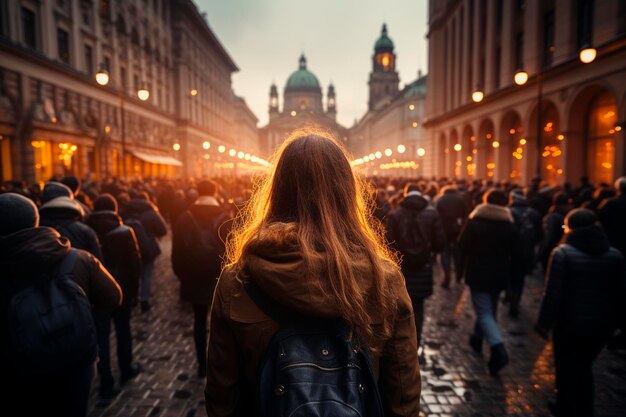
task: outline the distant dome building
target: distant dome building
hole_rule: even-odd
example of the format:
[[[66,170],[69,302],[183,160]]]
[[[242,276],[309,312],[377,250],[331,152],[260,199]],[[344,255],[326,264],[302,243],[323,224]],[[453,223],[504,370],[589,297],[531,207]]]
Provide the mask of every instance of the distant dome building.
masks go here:
[[[282,112],[279,108],[279,98],[277,85],[272,84],[270,88],[269,113],[269,124],[260,129],[260,136],[262,151],[267,155],[271,154],[284,140],[293,131],[304,126],[315,126],[331,132],[340,140],[347,141],[347,130],[336,122],[336,99],[334,85],[329,84],[326,96],[326,108],[324,108],[322,88],[317,77],[307,67],[307,60],[303,53],[299,58],[298,69],[289,76],[285,85],[283,97],[283,105]]]

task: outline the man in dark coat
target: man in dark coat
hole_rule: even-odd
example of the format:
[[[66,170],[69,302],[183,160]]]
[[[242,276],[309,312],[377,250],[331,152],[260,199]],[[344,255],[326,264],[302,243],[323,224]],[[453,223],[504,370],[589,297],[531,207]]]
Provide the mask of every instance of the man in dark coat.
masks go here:
[[[465,201],[455,186],[446,186],[441,191],[441,196],[435,200],[437,210],[440,216],[446,239],[445,247],[441,255],[441,262],[444,272],[444,281],[442,287],[448,289],[450,284],[452,264],[454,267],[457,280],[459,282],[461,275],[461,266],[459,263],[460,257],[458,253],[457,240],[460,232],[467,217],[469,210]]]
[[[198,362],[198,375],[203,378],[206,374],[206,352],[207,318],[217,280],[220,274],[226,231],[219,228],[227,219],[223,208],[215,197],[217,193],[217,185],[210,181],[203,181],[198,184],[199,197],[189,209],[179,216],[173,228],[172,253],[172,263],[173,269],[181,284],[181,298],[192,304],[194,312],[194,339]]]
[[[523,291],[525,278],[532,270],[535,263],[535,249],[541,238],[542,230],[540,214],[534,208],[530,207],[526,199],[523,190],[516,189],[510,192],[509,201],[509,207],[520,236],[520,243],[522,252],[520,258],[520,268],[514,269],[509,288],[509,300],[510,304],[509,315],[513,317],[517,317],[519,313],[519,305]]]
[[[64,237],[69,240],[73,248],[85,250],[91,253],[101,261],[103,260],[99,243],[95,232],[89,227],[83,223],[84,217],[84,213],[80,205],[74,200],[74,196],[71,190],[63,184],[56,182],[48,182],[44,187],[42,195],[42,205],[39,209],[40,219],[41,226],[45,226],[54,228]]]
[[[482,350],[483,337],[486,339],[491,349],[491,356],[488,364],[490,373],[495,376],[508,362],[508,355],[504,345],[504,341],[496,321],[499,295],[509,284],[513,269],[519,267],[519,258],[521,251],[519,234],[514,224],[510,211],[506,206],[506,195],[502,191],[491,189],[484,194],[483,199],[484,203],[477,206],[471,214],[459,238],[459,247],[464,267],[465,280],[471,291],[473,305],[476,315],[476,322],[473,334],[470,338],[470,346],[479,354]]]
[[[558,246],[552,253],[547,273],[547,284],[536,329],[545,338],[549,330],[553,329],[553,342],[556,372],[557,403],[555,412],[558,416],[579,417],[593,416],[594,408],[593,400],[594,392],[592,365],[595,359],[612,334],[624,313],[624,300],[626,296],[626,277],[624,273],[624,257],[619,251],[611,246],[600,225],[596,224],[596,217],[592,211],[585,209],[575,209],[566,216],[565,243]]]
[[[418,341],[418,347],[421,339],[424,317],[424,300],[433,294],[433,279],[432,254],[443,251],[445,241],[445,237],[439,214],[422,195],[417,184],[410,183],[405,186],[404,197],[397,208],[391,211],[387,218],[386,226],[388,243],[402,255],[401,268],[406,281],[407,290],[413,305]],[[419,360],[424,361],[423,354]]]
[[[554,195],[553,200],[553,204],[550,208],[548,213],[543,220],[543,239],[540,245],[538,253],[538,258],[544,269],[547,269],[548,260],[552,251],[559,243],[563,235],[565,217],[572,208],[569,198],[565,193],[559,192]]]
[[[615,185],[617,196],[609,199],[600,205],[598,215],[600,221],[606,233],[611,245],[619,250],[626,257],[626,177],[621,177],[616,180]]]
[[[142,248],[143,262],[141,281],[141,288],[140,299],[142,312],[147,312],[150,308],[150,301],[151,285],[155,261],[157,257],[162,253],[157,239],[165,235],[167,231],[165,222],[158,209],[150,200],[147,192],[140,192],[126,204],[125,211],[122,215],[125,223],[129,219],[137,220],[141,223],[148,238],[146,250]]]
[[[133,363],[131,330],[130,323],[132,307],[136,302],[141,271],[141,259],[137,242],[133,229],[122,224],[122,220],[117,213],[117,201],[109,194],[104,194],[95,199],[93,212],[87,219],[87,224],[95,230],[102,245],[104,264],[121,287],[124,294],[124,301],[120,307],[111,313],[100,313],[94,315],[98,333],[98,343],[100,354],[100,360],[98,364],[98,371],[100,378],[100,395],[104,398],[110,398],[115,394],[113,378],[111,368],[109,340],[112,320],[114,324],[117,342],[117,355],[122,385],[137,375],[140,369],[139,364]]]
[[[55,278],[69,253],[73,252],[74,260],[70,275],[72,280],[81,287],[95,311],[111,311],[122,303],[122,291],[107,271],[93,255],[85,251],[71,248],[67,239],[62,238],[56,230],[48,227],[37,227],[39,219],[36,206],[28,199],[13,193],[0,194],[0,281],[0,340],[4,343],[8,338],[5,318],[11,299],[9,295],[24,287],[24,282]],[[35,416],[52,415],[82,417],[86,415],[96,352],[89,358],[78,360],[75,366],[67,367],[60,373],[43,373],[36,376],[23,376],[12,366],[14,362],[3,348],[0,352],[0,374],[4,383],[0,393],[0,403],[6,412],[22,416]]]

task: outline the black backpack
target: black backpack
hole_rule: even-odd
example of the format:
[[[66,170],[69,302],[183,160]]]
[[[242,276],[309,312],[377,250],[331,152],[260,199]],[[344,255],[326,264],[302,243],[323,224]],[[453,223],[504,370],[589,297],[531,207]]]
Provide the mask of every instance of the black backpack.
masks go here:
[[[225,213],[220,213],[207,225],[201,225],[194,216],[192,212],[187,211],[196,232],[192,234],[187,234],[184,238],[187,240],[186,245],[189,251],[188,255],[189,259],[202,262],[208,272],[221,271],[222,256],[224,252],[225,246],[219,235],[219,230],[220,226],[226,219]]]
[[[425,234],[421,226],[419,219],[419,213],[415,213],[411,210],[400,207],[407,215],[401,214],[398,216],[401,220],[398,225],[399,232],[399,236],[396,243],[396,247],[403,256],[402,262],[404,267],[409,267],[413,269],[422,268],[430,262],[431,254],[431,246],[430,241]]]
[[[5,320],[6,337],[4,351],[6,361],[16,374],[23,376],[50,375],[60,374],[70,368],[80,365],[87,365],[93,362],[97,357],[96,329],[93,321],[91,305],[83,290],[71,277],[78,254],[75,249],[71,249],[61,263],[56,276],[31,281],[13,291],[8,302]]]
[[[384,415],[380,396],[367,349],[356,349],[348,339],[349,328],[343,320],[335,319],[316,319],[295,315],[282,307],[265,295],[256,285],[247,283],[245,287],[247,293],[259,308],[280,324],[280,328],[272,338],[260,364],[258,372],[258,408],[262,417],[288,416],[299,417],[329,416],[338,417],[380,417]]]

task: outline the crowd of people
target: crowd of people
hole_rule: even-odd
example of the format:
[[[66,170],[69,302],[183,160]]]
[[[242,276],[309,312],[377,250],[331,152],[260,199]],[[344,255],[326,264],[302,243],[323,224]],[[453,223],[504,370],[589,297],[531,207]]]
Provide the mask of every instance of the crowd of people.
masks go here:
[[[485,341],[489,347],[488,371],[495,377],[510,361],[497,321],[498,305],[505,301],[511,318],[518,317],[527,275],[545,273],[546,289],[534,330],[546,339],[553,332],[557,396],[552,412],[559,416],[593,416],[593,361],[608,342],[617,349],[626,347],[626,316],[623,300],[626,295],[626,177],[611,184],[593,185],[584,177],[578,186],[550,187],[535,179],[526,187],[504,182],[392,177],[368,178],[371,205],[359,201],[352,171],[326,173],[324,166],[344,166],[336,144],[325,150],[311,137],[320,162],[292,149],[305,139],[285,144],[276,168],[260,187],[253,187],[253,177],[224,177],[191,179],[79,180],[72,176],[51,179],[42,186],[17,181],[0,184],[0,300],[3,349],[0,372],[10,383],[2,393],[2,404],[19,406],[23,415],[39,415],[52,408],[68,416],[85,416],[96,361],[100,397],[114,398],[121,387],[140,373],[143,367],[133,359],[132,314],[150,314],[154,262],[161,254],[159,240],[172,230],[172,270],[180,281],[180,299],[193,305],[198,376],[207,378],[207,411],[210,416],[227,415],[234,405],[232,373],[244,372],[250,381],[264,352],[258,348],[271,346],[270,336],[281,327],[263,322],[272,313],[235,304],[236,282],[249,280],[282,305],[302,314],[318,303],[321,317],[341,316],[370,348],[374,374],[378,374],[384,405],[395,415],[411,415],[410,407],[419,402],[419,366],[427,360],[421,351],[425,301],[433,294],[435,262],[441,263],[444,290],[464,282],[469,288],[477,322],[467,342],[480,355]],[[232,355],[237,340],[255,344],[253,357],[242,370]],[[224,309],[245,315],[248,323],[260,323],[252,333],[234,327]],[[109,343],[112,323],[117,341],[118,385],[113,377]],[[385,290],[383,282],[397,282],[391,265],[399,262],[402,289]],[[365,285],[379,308],[375,322],[360,286]],[[405,398],[394,404],[396,384],[414,384]],[[363,284],[355,275],[373,267],[374,283]],[[392,299],[406,307],[381,317],[380,312],[391,310]],[[387,364],[395,375],[379,374],[378,362]],[[48,311],[45,317],[30,312],[28,306]],[[37,385],[40,401],[27,400]],[[392,356],[382,348],[392,342],[396,350]],[[250,303],[265,304],[251,293]],[[222,273],[225,256],[229,267]],[[307,282],[297,280],[305,273]]]

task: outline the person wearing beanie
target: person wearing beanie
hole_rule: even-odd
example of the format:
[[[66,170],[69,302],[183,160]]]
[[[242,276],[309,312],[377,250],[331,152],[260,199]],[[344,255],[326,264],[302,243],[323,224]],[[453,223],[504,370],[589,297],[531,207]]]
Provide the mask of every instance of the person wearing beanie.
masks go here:
[[[85,218],[91,213],[91,209],[84,201],[88,201],[88,197],[81,192],[81,184],[80,180],[76,177],[72,175],[62,178],[60,182],[65,185],[71,190],[76,202],[80,205],[84,213]]]
[[[54,228],[64,237],[69,240],[74,248],[86,250],[94,255],[101,261],[103,260],[102,254],[96,233],[88,226],[83,223],[84,213],[81,207],[74,199],[73,194],[69,188],[61,183],[53,182],[49,182],[45,184],[42,195],[42,205],[39,209],[40,219],[41,225]]]
[[[102,249],[104,259],[103,263],[112,274],[124,293],[124,300],[121,307],[110,313],[102,313],[94,315],[97,330],[100,359],[97,366],[100,379],[99,393],[102,398],[112,398],[116,393],[111,367],[109,342],[112,321],[115,327],[117,342],[117,355],[120,374],[120,381],[122,385],[137,375],[141,368],[139,364],[133,362],[133,353],[130,321],[132,308],[136,303],[141,272],[141,258],[136,237],[133,229],[123,224],[121,219],[117,212],[117,202],[111,194],[103,194],[94,200],[94,210],[87,219],[87,224],[97,233]]]
[[[496,321],[499,296],[502,291],[506,289],[511,279],[511,271],[520,267],[521,244],[519,234],[510,211],[506,206],[506,194],[502,191],[490,188],[483,196],[483,203],[478,205],[470,214],[468,220],[460,234],[458,244],[466,283],[469,287],[476,316],[476,325],[468,343],[477,354],[482,352],[483,338],[490,345],[491,355],[488,365],[490,374],[494,376],[507,364],[509,360],[502,335]]]
[[[551,206],[548,213],[543,220],[543,238],[538,251],[538,260],[546,271],[549,258],[552,251],[559,243],[563,235],[563,229],[565,216],[571,211],[573,207],[570,202],[568,195],[562,192],[557,192],[553,197]]]
[[[509,195],[509,209],[513,217],[515,225],[519,233],[522,252],[520,259],[521,266],[512,272],[512,278],[508,289],[509,309],[509,315],[512,317],[517,317],[519,313],[519,305],[524,288],[525,276],[531,273],[535,262],[535,248],[541,239],[542,231],[540,214],[534,208],[530,207],[525,197],[523,190],[519,189],[513,189]]]
[[[556,375],[556,404],[549,405],[555,415],[573,417],[587,417],[594,415],[594,390],[592,366],[594,361],[620,323],[625,311],[623,301],[626,297],[626,278],[624,274],[624,258],[620,251],[610,246],[609,241],[593,212],[587,209],[574,209],[566,216],[564,242],[552,251],[546,275],[546,287],[535,330],[544,337],[548,338],[548,332],[552,330]]]
[[[199,196],[193,205],[179,216],[173,226],[172,249],[171,261],[174,272],[180,281],[181,287],[180,293],[182,300],[191,303],[194,311],[194,340],[198,364],[198,375],[203,378],[206,374],[206,356],[207,320],[213,294],[220,273],[225,239],[228,233],[228,226],[226,222],[230,220],[223,206],[217,201],[217,186],[214,182],[206,180],[198,183],[197,189]]]
[[[70,268],[67,274],[83,291],[94,311],[111,311],[122,303],[122,293],[115,281],[98,260],[88,252],[72,248],[69,242],[61,237],[57,231],[48,227],[38,227],[39,217],[36,207],[32,201],[18,194],[8,193],[0,195],[0,316],[7,317],[14,296],[28,289],[30,285],[53,279],[60,273],[61,267]],[[21,363],[11,351],[9,341],[17,329],[10,329],[10,322],[3,320],[0,329],[0,338],[3,342],[3,348],[0,352],[0,378],[3,387],[0,391],[0,402],[4,410],[11,410],[22,416],[34,416],[51,415],[84,417],[87,413],[87,407],[97,350],[94,343],[93,351],[74,359],[67,356],[59,357],[49,351],[48,363],[40,363],[40,371],[34,371],[37,375],[26,374]],[[54,338],[64,338],[66,333],[58,335],[50,334]],[[33,336],[31,342],[35,342],[37,336]],[[35,392],[38,399],[32,400]],[[18,330],[24,335],[25,329]],[[60,362],[64,366],[58,370]],[[73,257],[66,259],[71,252]]]

